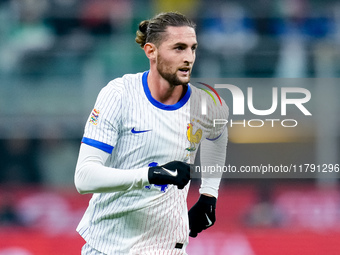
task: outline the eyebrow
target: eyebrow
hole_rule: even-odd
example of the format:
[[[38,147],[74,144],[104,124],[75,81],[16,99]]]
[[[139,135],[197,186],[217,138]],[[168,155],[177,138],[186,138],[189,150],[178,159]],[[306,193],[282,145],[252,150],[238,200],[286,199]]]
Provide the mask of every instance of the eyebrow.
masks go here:
[[[174,46],[180,46],[189,47],[189,45],[185,43],[177,42],[179,43],[174,44]],[[194,43],[191,47],[197,47],[198,45],[198,43]]]

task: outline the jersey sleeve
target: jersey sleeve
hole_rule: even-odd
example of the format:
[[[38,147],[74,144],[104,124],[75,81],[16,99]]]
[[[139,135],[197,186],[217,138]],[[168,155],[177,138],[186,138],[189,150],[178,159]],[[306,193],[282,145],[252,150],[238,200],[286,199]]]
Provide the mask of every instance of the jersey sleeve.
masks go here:
[[[113,149],[116,144],[118,137],[119,132],[121,125],[121,119],[122,97],[123,92],[121,80],[115,79],[117,80],[112,81],[100,91],[93,109],[87,121],[82,142],[86,144],[102,150],[110,154],[111,154]]]
[[[227,148],[228,138],[228,134],[226,128],[218,138],[214,140],[209,140],[207,139],[201,142],[201,163],[202,167],[217,166],[223,167],[225,165]],[[214,172],[202,172],[201,184],[200,191],[199,189],[200,194],[209,194],[218,199],[218,192],[223,172],[219,171]]]
[[[209,107],[208,111],[212,113],[210,116],[211,117],[212,127],[210,133],[207,137],[208,140],[214,140],[218,139],[227,127],[228,120],[229,114],[229,109],[227,105],[223,99],[221,97],[221,105],[219,105],[213,104],[212,100],[210,100],[210,105],[208,101],[208,107]]]

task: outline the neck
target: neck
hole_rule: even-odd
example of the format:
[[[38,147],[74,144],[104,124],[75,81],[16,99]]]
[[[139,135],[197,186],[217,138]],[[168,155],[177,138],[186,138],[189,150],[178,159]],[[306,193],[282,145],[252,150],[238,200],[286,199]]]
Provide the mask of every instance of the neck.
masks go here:
[[[162,103],[167,105],[171,105],[175,104],[183,97],[186,92],[186,88],[182,85],[175,86],[171,84],[162,77],[159,74],[156,70],[153,70],[151,68],[148,77],[148,86],[152,96],[154,99]]]

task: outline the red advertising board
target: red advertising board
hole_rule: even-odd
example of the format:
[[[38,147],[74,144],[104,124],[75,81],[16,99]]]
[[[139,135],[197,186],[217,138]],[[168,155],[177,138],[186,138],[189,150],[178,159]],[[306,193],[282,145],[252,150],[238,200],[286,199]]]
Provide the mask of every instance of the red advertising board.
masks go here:
[[[188,254],[203,255],[209,254],[218,255],[287,255],[340,254],[340,202],[340,194],[336,189],[320,190],[313,187],[276,187],[273,191],[273,203],[269,205],[258,203],[255,186],[243,185],[241,186],[229,186],[221,190],[217,208],[217,221],[215,225],[202,233],[196,238],[191,238],[187,250]],[[2,190],[0,197],[0,255],[57,255],[80,254],[80,250],[84,242],[75,229],[88,203],[90,195],[79,195],[75,190],[41,190],[22,189],[9,192]],[[196,187],[189,192],[188,205],[194,204],[198,196]],[[272,220],[275,215],[279,217],[279,221]]]

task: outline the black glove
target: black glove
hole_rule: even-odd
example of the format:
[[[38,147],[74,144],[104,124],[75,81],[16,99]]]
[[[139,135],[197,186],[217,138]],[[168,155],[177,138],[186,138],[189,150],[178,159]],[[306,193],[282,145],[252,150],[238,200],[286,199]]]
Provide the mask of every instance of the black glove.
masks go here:
[[[188,213],[189,217],[189,225],[190,231],[189,236],[192,237],[196,237],[198,233],[210,227],[215,223],[216,219],[215,213],[216,203],[216,198],[214,197],[210,197],[203,195],[202,194],[194,206],[190,209]]]
[[[190,165],[186,163],[178,161],[173,161],[168,163],[161,166],[157,166],[151,167],[149,169],[148,175],[149,183],[158,185],[171,184],[177,185],[179,189],[183,189],[189,181],[190,179]]]

